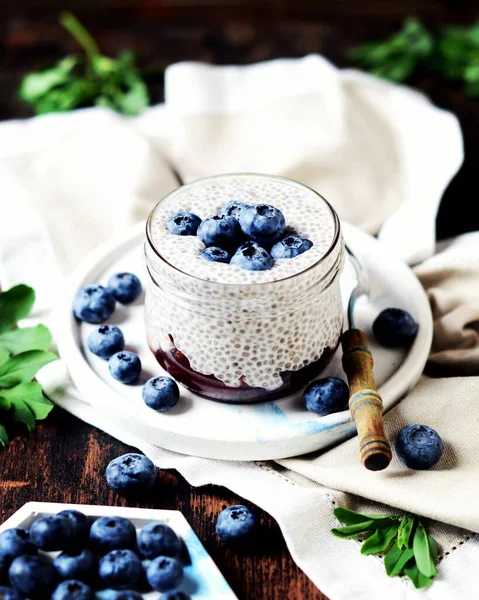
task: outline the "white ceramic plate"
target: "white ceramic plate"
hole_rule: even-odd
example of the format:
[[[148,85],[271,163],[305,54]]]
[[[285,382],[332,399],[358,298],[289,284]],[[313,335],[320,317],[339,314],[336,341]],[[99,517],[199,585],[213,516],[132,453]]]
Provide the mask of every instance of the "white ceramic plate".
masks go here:
[[[143,264],[143,246],[144,226],[140,223],[126,236],[112,240],[89,255],[73,274],[65,297],[57,311],[56,337],[61,355],[66,363],[74,382],[86,400],[100,413],[121,428],[126,429],[150,443],[185,454],[232,460],[257,460],[276,459],[304,454],[336,443],[356,433],[349,410],[321,417],[304,410],[299,392],[278,401],[252,405],[227,405],[202,398],[183,388],[181,400],[169,413],[157,413],[146,407],[141,398],[141,384],[151,376],[164,373],[146,344],[143,320],[143,297],[131,306],[119,306],[109,322],[122,327],[127,344],[126,349],[139,353],[144,367],[141,382],[134,386],[122,385],[110,376],[107,363],[90,353],[86,346],[86,340],[94,325],[76,322],[72,314],[71,304],[74,293],[81,287],[92,282],[106,283],[111,274],[121,271],[130,271],[138,274],[146,285],[147,276]],[[407,266],[389,253],[378,241],[347,224],[343,224],[343,233],[346,241],[367,268],[371,282],[370,300],[357,303],[355,324],[366,331],[375,361],[375,374],[387,411],[417,382],[427,359],[432,337],[432,318],[427,298],[419,282]],[[376,344],[371,334],[371,324],[380,310],[390,306],[406,308],[420,324],[418,337],[408,352],[383,349]],[[355,282],[355,272],[347,262],[341,282],[345,306]],[[344,376],[340,364],[340,352],[337,353],[325,374]]]
[[[26,504],[0,526],[0,532],[10,528],[23,527],[28,529],[32,522],[38,518],[45,516],[54,515],[63,510],[72,509],[77,510],[94,519],[106,516],[119,516],[130,520],[138,531],[147,524],[155,521],[159,521],[169,524],[185,544],[189,560],[184,566],[184,579],[179,589],[189,594],[192,600],[237,600],[237,596],[233,592],[216,565],[206,551],[191,527],[181,512],[169,510],[146,509],[54,503],[31,502]],[[146,600],[158,600],[162,594],[158,592],[150,592],[142,595]]]

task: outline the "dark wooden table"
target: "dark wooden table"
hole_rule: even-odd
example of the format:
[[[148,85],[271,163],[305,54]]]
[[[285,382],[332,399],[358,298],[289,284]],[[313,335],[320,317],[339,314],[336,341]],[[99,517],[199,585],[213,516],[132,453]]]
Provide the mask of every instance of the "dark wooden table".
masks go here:
[[[71,9],[91,30],[105,53],[114,54],[125,48],[135,48],[142,66],[161,71],[170,63],[184,59],[223,63],[245,63],[285,56],[300,56],[312,52],[321,52],[341,66],[348,65],[347,49],[363,41],[378,38],[399,27],[404,16],[415,14],[433,27],[445,22],[470,23],[479,15],[478,2],[463,0],[402,0],[340,0],[325,2],[314,0],[43,0],[3,0],[0,9],[0,119],[29,116],[29,111],[14,96],[22,75],[29,70],[46,66],[77,48],[55,22],[60,9]],[[20,433],[0,456],[0,518],[5,519],[29,499],[124,506],[128,503],[109,490],[102,474],[109,460],[128,450],[124,445],[55,408],[51,416],[29,436]],[[325,598],[294,564],[276,525],[269,516],[259,511],[263,528],[262,542],[252,555],[238,555],[220,546],[214,534],[215,517],[223,506],[240,500],[225,489],[209,487],[194,489],[175,472],[162,472],[157,487],[141,505],[147,507],[177,508],[183,511],[241,600],[319,600]],[[445,193],[438,219],[438,234],[440,238],[479,228],[476,194],[476,174],[479,155],[479,100],[466,99],[459,87],[420,72],[411,83],[429,94],[436,103],[459,114],[465,137],[466,163]],[[149,81],[153,102],[162,100],[164,79],[159,75]]]

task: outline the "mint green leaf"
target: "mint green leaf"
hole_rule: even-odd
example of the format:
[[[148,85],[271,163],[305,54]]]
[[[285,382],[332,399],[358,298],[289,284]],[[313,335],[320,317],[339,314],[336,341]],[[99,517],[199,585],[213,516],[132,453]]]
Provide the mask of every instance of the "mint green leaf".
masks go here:
[[[433,561],[431,554],[431,547],[428,535],[423,525],[419,523],[414,536],[413,547],[414,555],[417,567],[422,574],[426,577],[433,577],[437,574],[437,570],[435,566],[435,561]]]
[[[60,14],[60,22],[83,48],[88,56],[90,62],[92,62],[100,53],[99,49],[94,39],[82,24],[69,12],[65,11]]]
[[[378,554],[386,551],[396,537],[398,529],[398,525],[397,523],[388,528],[382,529],[377,529],[363,544],[361,548],[361,553],[366,555],[373,554]]]
[[[437,564],[438,556],[438,546],[436,541],[433,537],[428,534],[428,538],[430,549],[430,553],[431,557],[434,562],[434,564]]]
[[[360,522],[360,523],[332,529],[332,533],[338,537],[343,538],[355,537],[361,533],[374,530],[376,527],[375,523],[372,519],[368,521]]]
[[[412,547],[412,540],[411,535],[416,521],[416,517],[411,514],[406,514],[401,521],[398,532],[398,546],[402,548]]]
[[[2,361],[1,349],[2,347],[12,354],[18,354],[30,350],[47,350],[50,346],[52,342],[52,336],[50,330],[45,326],[41,324],[34,327],[20,328],[13,329],[0,334],[0,365]]]
[[[33,289],[23,284],[19,284],[0,294],[0,334],[9,329],[18,321],[28,316],[31,310],[35,300],[35,293]]]
[[[416,588],[420,589],[428,586],[432,583],[433,579],[432,577],[427,577],[422,574],[415,564],[404,567],[404,573],[413,583]]]
[[[413,550],[408,548],[404,549],[399,548],[397,544],[394,544],[385,556],[384,563],[387,574],[392,577],[400,574],[408,561],[413,558],[414,554]]]
[[[65,112],[81,106],[91,105],[98,90],[98,84],[94,81],[79,77],[72,77],[67,83],[54,89],[35,102],[35,109],[37,114],[43,114],[57,112]]]
[[[0,390],[0,410],[7,411],[11,408],[10,401],[5,397],[1,395],[4,390]]]
[[[368,515],[362,514],[344,507],[338,507],[333,510],[334,514],[339,521],[347,525],[352,525],[361,523],[366,521],[375,520],[388,519],[395,518],[390,515]]]
[[[13,356],[0,366],[0,387],[11,387],[21,383],[31,381],[38,371],[42,367],[58,358],[56,355],[42,350],[31,350]]]
[[[56,88],[66,83],[72,75],[75,68],[79,64],[79,59],[74,56],[69,56],[58,62],[56,66],[37,72],[31,73],[25,76],[21,84],[19,91],[20,97],[26,102],[31,103],[35,103]]]
[[[8,350],[0,345],[0,365],[1,365],[9,359],[10,354]]]
[[[9,438],[6,430],[4,426],[0,423],[0,445],[4,447],[6,447],[7,446],[9,442]]]
[[[33,429],[35,420],[42,420],[46,418],[53,408],[53,403],[43,396],[41,385],[37,382],[27,382],[8,389],[0,390],[0,395],[8,401],[13,411],[13,419],[16,421],[25,422],[30,429]]]

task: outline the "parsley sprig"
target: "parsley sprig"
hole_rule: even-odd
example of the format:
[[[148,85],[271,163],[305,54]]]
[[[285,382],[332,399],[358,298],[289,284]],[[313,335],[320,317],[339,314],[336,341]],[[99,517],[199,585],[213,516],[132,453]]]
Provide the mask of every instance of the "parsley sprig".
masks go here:
[[[65,12],[60,15],[60,22],[84,50],[84,55],[70,55],[61,60],[53,67],[26,75],[21,84],[19,94],[24,101],[32,105],[37,114],[68,111],[75,108],[95,105],[104,106],[126,115],[135,115],[149,105],[149,97],[146,85],[135,65],[135,55],[129,51],[122,52],[116,59],[101,54],[97,44],[91,35],[71,13]]]
[[[48,328],[40,324],[33,327],[18,328],[15,324],[29,315],[35,300],[34,289],[22,284],[13,287],[0,294],[0,446],[6,446],[9,442],[7,427],[12,423],[24,423],[30,432],[34,429],[36,421],[45,419],[53,408],[52,402],[43,396],[41,385],[33,380],[39,369],[57,359],[56,355],[47,351],[53,339]]]
[[[384,562],[386,573],[390,576],[406,576],[411,580],[416,588],[423,588],[431,584],[437,573],[438,549],[437,542],[430,536],[417,516],[407,513],[402,516],[390,515],[364,515],[343,507],[339,507],[334,510],[335,517],[344,525],[333,529],[332,533],[341,538],[367,537],[361,546],[361,553],[366,555],[375,554],[384,554]]]

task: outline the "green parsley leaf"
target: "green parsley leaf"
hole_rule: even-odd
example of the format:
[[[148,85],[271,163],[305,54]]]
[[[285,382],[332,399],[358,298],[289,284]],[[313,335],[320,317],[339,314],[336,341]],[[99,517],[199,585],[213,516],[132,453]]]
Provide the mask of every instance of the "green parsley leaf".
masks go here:
[[[9,329],[18,321],[28,316],[31,310],[35,300],[35,293],[33,289],[23,284],[19,284],[0,294],[0,334]]]
[[[16,354],[30,350],[47,350],[50,346],[52,342],[52,336],[50,330],[45,326],[41,324],[33,327],[17,328],[0,334],[0,366],[2,363],[2,352],[6,352],[8,357],[8,353],[12,354]]]
[[[72,75],[74,68],[79,64],[79,59],[75,56],[69,56],[62,60],[54,67],[35,73],[28,74],[23,80],[20,87],[19,92],[20,97],[26,102],[35,103],[39,101],[49,93],[61,86],[67,83]]]
[[[397,536],[398,528],[398,524],[396,523],[388,528],[382,529],[378,529],[367,539],[366,539],[361,548],[361,553],[366,555],[373,554],[378,554],[386,551]]]
[[[428,586],[433,582],[433,577],[427,577],[422,574],[419,570],[416,563],[409,565],[404,568],[404,573],[413,583],[416,588],[420,589]]]
[[[36,420],[42,420],[46,418],[53,408],[52,402],[43,396],[41,385],[36,382],[26,382],[18,385],[9,389],[0,390],[0,396],[5,398],[13,412],[12,417],[13,421],[24,423],[30,431],[34,429]]]
[[[11,387],[21,383],[31,381],[39,369],[58,358],[55,354],[40,350],[32,350],[12,356],[0,366],[0,387]]]
[[[385,557],[384,561],[386,572],[390,577],[400,575],[404,567],[411,558],[413,558],[414,554],[413,550],[408,548],[404,549],[399,548],[397,544],[394,544],[388,552]]]
[[[437,573],[437,571],[433,557],[434,550],[432,553],[431,550],[430,537],[427,533],[423,525],[419,524],[414,535],[413,550],[416,563],[418,570],[426,577],[433,578]],[[436,553],[437,551],[437,545],[436,547]]]
[[[0,445],[4,447],[6,447],[7,446],[9,442],[9,438],[6,430],[4,426],[0,423]]]

